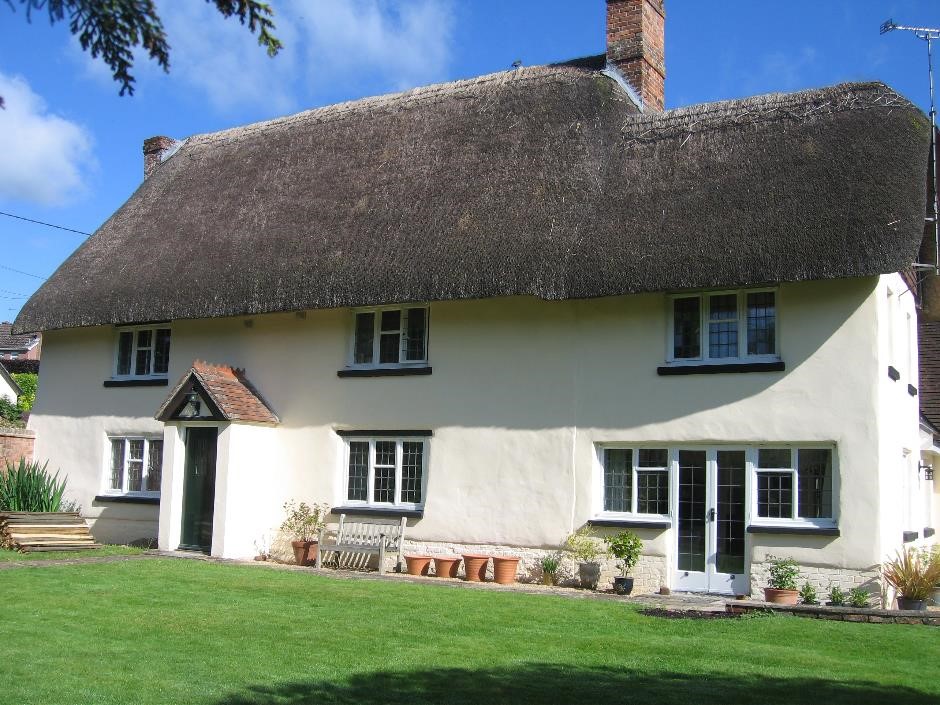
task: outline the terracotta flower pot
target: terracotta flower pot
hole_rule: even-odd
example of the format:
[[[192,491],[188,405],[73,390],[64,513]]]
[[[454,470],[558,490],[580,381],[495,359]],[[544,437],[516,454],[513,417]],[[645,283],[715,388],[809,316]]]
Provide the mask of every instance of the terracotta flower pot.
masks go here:
[[[407,571],[409,575],[422,576],[427,576],[432,558],[431,556],[411,555],[405,555],[405,559],[407,564]]]
[[[295,559],[296,564],[301,566],[308,565],[314,565],[318,554],[318,541],[292,541],[291,544]]]
[[[463,554],[463,558],[465,569],[465,580],[476,582],[480,582],[485,580],[487,566],[490,558],[488,555],[468,554]]]
[[[515,583],[518,564],[520,559],[519,557],[505,556],[493,556],[494,572],[494,581],[499,584],[510,584]]]
[[[794,590],[789,590],[770,588],[764,588],[765,602],[776,604],[789,605],[797,605],[800,591]]]
[[[438,556],[434,557],[435,573],[437,577],[448,578],[456,578],[461,560],[459,556]]]

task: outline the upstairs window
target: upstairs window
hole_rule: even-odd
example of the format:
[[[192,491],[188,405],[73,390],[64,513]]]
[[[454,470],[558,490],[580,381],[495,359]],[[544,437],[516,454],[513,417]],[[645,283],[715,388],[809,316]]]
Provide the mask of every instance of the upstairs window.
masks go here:
[[[123,328],[119,330],[117,343],[115,377],[122,378],[145,378],[166,377],[168,373],[171,331],[167,326],[155,326],[151,327],[143,327]]]
[[[748,291],[716,292],[692,295],[677,295],[671,299],[669,360],[675,362],[730,362],[742,360],[756,360],[777,359],[777,335],[776,292],[772,290]]]
[[[109,494],[132,494],[159,495],[162,476],[162,461],[163,441],[158,439],[125,437],[111,437],[110,442],[110,458],[107,490]]]
[[[427,364],[428,310],[427,306],[421,307],[387,308],[359,311],[355,313],[351,366],[358,367],[379,367],[422,366]]]

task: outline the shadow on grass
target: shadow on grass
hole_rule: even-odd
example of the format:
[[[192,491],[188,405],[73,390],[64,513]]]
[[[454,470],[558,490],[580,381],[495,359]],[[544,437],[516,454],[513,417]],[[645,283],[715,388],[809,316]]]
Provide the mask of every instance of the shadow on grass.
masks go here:
[[[359,705],[441,703],[457,705],[492,705],[529,703],[550,704],[618,703],[724,705],[739,703],[815,703],[856,705],[894,703],[909,705],[937,705],[936,695],[905,687],[881,685],[869,682],[840,683],[821,679],[788,679],[751,676],[737,678],[724,675],[694,675],[665,672],[654,673],[604,668],[567,667],[551,664],[522,664],[517,667],[479,670],[451,669],[356,674],[347,681],[333,682],[310,680],[270,686],[250,686],[219,701],[219,705],[314,705],[342,703]]]

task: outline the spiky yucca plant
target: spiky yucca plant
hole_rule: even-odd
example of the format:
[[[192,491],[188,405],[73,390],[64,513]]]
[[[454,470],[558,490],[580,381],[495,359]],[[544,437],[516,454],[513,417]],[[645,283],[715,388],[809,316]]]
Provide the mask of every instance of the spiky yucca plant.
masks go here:
[[[896,557],[885,563],[882,570],[885,580],[897,590],[901,597],[911,600],[925,600],[930,596],[931,592],[940,581],[940,560],[913,548],[897,551]]]
[[[58,472],[51,476],[47,469],[48,461],[41,465],[37,461],[29,462],[21,458],[18,465],[6,463],[6,473],[0,473],[0,511],[35,512],[56,512],[60,510],[62,498],[65,489],[66,479],[58,480]]]

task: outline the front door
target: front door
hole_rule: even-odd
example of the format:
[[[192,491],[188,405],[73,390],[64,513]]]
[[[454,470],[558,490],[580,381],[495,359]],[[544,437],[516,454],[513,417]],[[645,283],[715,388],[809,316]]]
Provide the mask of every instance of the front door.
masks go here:
[[[748,578],[745,571],[745,519],[746,457],[744,449],[690,449],[678,451],[678,512],[676,589],[731,594],[742,594],[748,591]]]
[[[211,550],[214,506],[215,475],[216,471],[217,428],[191,427],[186,432],[185,470],[184,475],[182,532],[180,549],[209,552]]]

